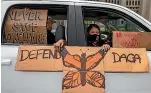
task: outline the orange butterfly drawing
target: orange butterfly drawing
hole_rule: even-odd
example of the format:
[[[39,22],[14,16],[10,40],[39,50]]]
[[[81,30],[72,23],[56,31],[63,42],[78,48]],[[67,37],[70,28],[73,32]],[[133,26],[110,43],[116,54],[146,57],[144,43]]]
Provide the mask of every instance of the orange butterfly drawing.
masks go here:
[[[96,53],[91,55],[89,55],[86,59],[86,53],[82,53],[81,56],[81,57],[78,55],[72,55],[68,52],[66,48],[64,48],[63,52],[62,50],[62,55],[63,65],[66,67],[71,67],[76,69],[79,71],[70,71],[64,76],[63,80],[63,84],[62,89],[67,89],[74,88],[80,85],[85,86],[86,84],[87,83],[95,87],[101,88],[105,88],[105,80],[104,75],[97,71],[90,71],[93,69],[98,65],[105,55],[105,51],[101,49]]]

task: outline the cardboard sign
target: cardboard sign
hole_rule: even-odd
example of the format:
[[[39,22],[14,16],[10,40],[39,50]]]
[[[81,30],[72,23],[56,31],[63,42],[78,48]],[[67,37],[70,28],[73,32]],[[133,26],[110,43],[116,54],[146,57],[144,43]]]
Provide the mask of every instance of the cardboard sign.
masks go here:
[[[63,72],[64,74],[62,82],[62,93],[105,93],[105,81],[104,72],[96,71],[85,71],[87,72],[81,71],[65,71]]]
[[[111,48],[105,56],[104,61],[104,71],[107,72],[149,72],[149,64],[147,56],[146,49],[144,48],[120,48],[122,49],[116,48],[112,48],[112,50]]]
[[[99,47],[75,47],[67,46],[61,49],[60,51],[54,48],[54,46],[20,46],[19,48],[16,66],[16,70],[38,71],[63,71],[64,75],[63,74],[62,85],[62,93],[85,93],[83,92],[90,93],[105,93],[105,79],[104,72],[149,72],[149,66],[146,52],[145,48],[132,49],[125,48],[121,49],[115,48],[111,48],[107,53],[102,49]]]
[[[14,69],[19,70],[35,71],[62,71],[63,67],[62,61],[60,53],[56,50],[55,51],[54,46],[20,46],[18,51],[18,55],[17,59],[16,68]]]
[[[130,49],[126,48],[120,49],[116,48],[112,48],[106,53],[99,47],[77,47],[67,46],[61,49],[61,50],[59,53],[55,48],[54,50],[54,46],[20,46],[19,49],[18,53],[18,57],[16,65],[16,70],[39,71],[97,71],[116,72],[149,72],[149,65],[145,48],[138,48],[134,49],[132,48]]]
[[[145,48],[150,50],[151,48],[151,32],[123,32],[113,31],[113,40],[112,44],[113,42],[113,47],[116,48]]]
[[[33,44],[46,44],[47,42],[47,37],[46,26],[47,14],[47,10],[40,10],[32,9],[28,10],[22,9],[11,9],[9,13],[8,14],[6,22],[5,29],[6,39],[8,43],[16,43]]]
[[[80,71],[104,71],[103,64],[103,54],[104,56],[102,49],[98,48],[78,47],[70,47],[66,46],[61,52],[61,54],[56,50],[55,50],[54,46],[20,46],[19,48],[17,61],[16,66],[16,70],[20,70],[35,71]]]

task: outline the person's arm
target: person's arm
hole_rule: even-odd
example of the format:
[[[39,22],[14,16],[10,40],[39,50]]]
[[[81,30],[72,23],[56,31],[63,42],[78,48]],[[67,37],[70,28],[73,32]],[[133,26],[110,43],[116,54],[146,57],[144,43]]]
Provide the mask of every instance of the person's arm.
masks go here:
[[[54,42],[54,46],[60,47],[59,48],[59,49],[65,45],[67,45],[67,41],[63,39],[61,39],[55,43]]]

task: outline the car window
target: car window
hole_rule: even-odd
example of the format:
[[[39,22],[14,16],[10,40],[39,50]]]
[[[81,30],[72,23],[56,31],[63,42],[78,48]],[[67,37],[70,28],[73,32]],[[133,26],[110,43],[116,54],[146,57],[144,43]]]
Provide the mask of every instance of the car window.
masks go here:
[[[15,5],[9,9],[6,15],[4,24],[4,28],[2,31],[2,44],[9,44],[7,43],[16,44],[52,44],[57,41],[55,41],[55,34],[58,26],[63,25],[61,26],[65,27],[65,32],[67,32],[67,20],[68,22],[67,16],[68,10],[68,6],[64,5],[41,5],[41,8],[40,5]],[[48,22],[49,18],[51,20]],[[48,29],[49,31],[49,33],[48,34]],[[51,43],[48,42],[51,41]],[[49,29],[47,28],[51,28]],[[66,36],[66,33],[65,34]]]
[[[89,7],[82,7],[83,12],[84,28],[86,32],[88,27],[91,24],[95,24],[99,26],[101,35],[101,38],[106,41],[109,40],[112,42],[112,32],[114,31],[118,31],[135,32],[141,32],[148,31],[148,29],[147,29],[140,23],[133,19],[133,18],[121,13],[118,11],[113,10],[105,8]]]

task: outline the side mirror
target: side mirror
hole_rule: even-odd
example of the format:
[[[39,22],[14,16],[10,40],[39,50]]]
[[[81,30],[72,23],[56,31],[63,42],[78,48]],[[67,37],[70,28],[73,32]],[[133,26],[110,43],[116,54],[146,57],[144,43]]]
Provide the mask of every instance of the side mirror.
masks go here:
[[[60,40],[61,39],[62,39],[66,40],[65,35],[65,27],[63,25],[59,25],[56,29],[55,36],[55,40],[56,42]]]

